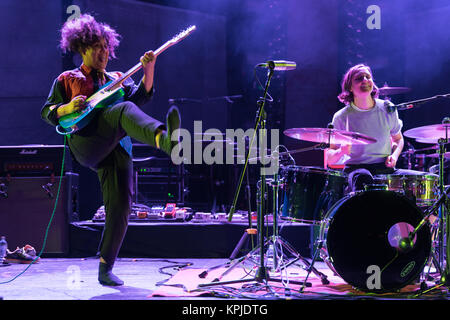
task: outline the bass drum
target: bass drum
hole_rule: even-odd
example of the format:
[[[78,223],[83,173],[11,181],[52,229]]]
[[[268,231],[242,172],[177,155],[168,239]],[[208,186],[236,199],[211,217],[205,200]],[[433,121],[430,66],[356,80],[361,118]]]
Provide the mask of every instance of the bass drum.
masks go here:
[[[320,227],[319,240],[322,245],[320,255],[330,268],[346,282],[361,291],[379,293],[397,291],[418,278],[426,263],[431,251],[431,235],[429,226],[425,225],[416,233],[411,250],[399,250],[400,239],[408,237],[409,233],[422,221],[423,215],[421,210],[409,199],[397,192],[382,190],[370,190],[348,195],[337,202],[327,213]]]

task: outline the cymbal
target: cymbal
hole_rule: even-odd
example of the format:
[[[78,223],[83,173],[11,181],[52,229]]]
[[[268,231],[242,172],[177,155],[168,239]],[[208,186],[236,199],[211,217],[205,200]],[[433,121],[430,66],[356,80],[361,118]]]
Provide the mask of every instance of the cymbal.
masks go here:
[[[416,138],[415,140],[420,143],[429,144],[437,144],[437,140],[439,139],[422,138]]]
[[[390,87],[386,85],[378,89],[379,95],[386,96],[398,94],[402,94],[411,91],[411,89],[406,87]]]
[[[284,134],[292,138],[300,140],[322,143],[339,144],[368,144],[375,143],[377,140],[374,138],[355,132],[339,130],[335,129],[323,128],[292,128],[284,131]]]
[[[418,139],[421,141],[430,141],[426,143],[432,143],[432,141],[436,141],[440,139],[448,138],[450,134],[450,124],[446,123],[444,124],[440,124],[424,126],[411,129],[404,132],[404,136],[411,138]]]

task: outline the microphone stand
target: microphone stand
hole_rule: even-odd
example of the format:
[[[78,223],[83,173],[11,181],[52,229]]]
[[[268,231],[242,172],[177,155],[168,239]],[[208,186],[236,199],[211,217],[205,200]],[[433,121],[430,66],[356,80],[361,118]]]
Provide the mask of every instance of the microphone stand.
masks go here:
[[[407,110],[412,108],[415,106],[426,103],[433,100],[440,98],[450,98],[450,93],[447,94],[437,95],[436,95],[432,97],[411,101],[399,104],[388,107],[391,111],[392,110],[396,109],[401,111],[403,110]]]
[[[231,284],[245,282],[250,282],[254,281],[261,282],[268,279],[268,273],[264,264],[264,235],[263,231],[264,225],[264,219],[265,207],[264,203],[265,189],[265,182],[264,173],[263,171],[260,192],[257,198],[257,221],[259,236],[258,245],[245,256],[240,258],[236,262],[231,263],[231,267],[226,270],[219,278],[214,279],[211,283],[199,284],[198,287],[205,287],[218,285]],[[258,250],[260,255],[259,267],[254,278],[226,281],[220,281],[222,277],[232,270],[239,263],[252,256],[252,254],[257,252]],[[263,135],[264,133],[266,122],[266,113],[264,108],[268,93],[268,89],[274,72],[274,66],[268,68],[267,77],[263,97],[257,101],[258,109],[257,115],[252,138],[249,146],[249,150],[252,150],[252,148],[258,128],[260,128],[260,134]],[[231,222],[236,206],[237,201],[248,164],[250,155],[249,151],[246,156],[243,170],[241,172],[238,184],[230,211],[227,220]]]
[[[270,278],[269,274],[264,262],[265,255],[264,222],[264,217],[266,210],[265,202],[266,194],[266,180],[264,167],[261,167],[261,173],[260,188],[258,189],[257,202],[257,222],[259,235],[258,240],[258,245],[246,255],[238,259],[229,265],[232,265],[220,276],[209,283],[201,284],[198,285],[199,288],[221,285],[252,282],[263,283],[267,286],[269,281],[284,282],[280,279]],[[252,257],[257,251],[259,254],[259,265],[253,278],[225,281],[221,281],[222,278],[240,263],[247,259]],[[268,92],[268,88],[274,71],[274,64],[269,64],[268,76],[265,86],[264,94],[262,99],[258,100],[258,105],[259,109],[257,113],[256,121],[254,130],[254,134],[250,143],[249,150],[251,150],[257,130],[260,126],[260,138],[264,138],[266,127],[266,114],[264,107]],[[236,205],[237,199],[248,164],[250,153],[249,152],[246,157],[244,168],[243,168],[236,191],[232,207],[231,207],[228,219],[231,221]],[[310,286],[310,284],[308,283],[296,281],[288,281],[291,283]],[[200,277],[204,277],[204,273],[198,276]],[[274,211],[274,219],[277,218]]]

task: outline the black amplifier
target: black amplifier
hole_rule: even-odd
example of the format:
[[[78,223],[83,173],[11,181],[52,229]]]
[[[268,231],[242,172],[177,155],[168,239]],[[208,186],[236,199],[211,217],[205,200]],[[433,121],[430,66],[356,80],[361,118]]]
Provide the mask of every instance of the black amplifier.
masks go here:
[[[164,204],[173,202],[179,204],[184,203],[184,169],[183,165],[174,165],[169,156],[161,151],[143,144],[133,144],[133,166],[135,174],[135,202],[145,204]]]
[[[42,176],[51,175],[60,176],[61,168],[64,165],[63,173],[72,171],[72,160],[68,146],[60,145],[21,145],[17,146],[0,146],[0,176]],[[63,159],[64,147],[66,149],[64,163],[63,165]]]

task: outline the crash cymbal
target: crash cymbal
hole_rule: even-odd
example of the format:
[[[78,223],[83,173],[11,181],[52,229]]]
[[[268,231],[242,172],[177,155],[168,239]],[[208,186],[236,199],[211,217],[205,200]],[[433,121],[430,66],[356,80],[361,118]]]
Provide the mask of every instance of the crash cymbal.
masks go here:
[[[358,144],[368,144],[375,143],[377,140],[374,138],[364,135],[360,133],[327,128],[292,128],[284,131],[284,134],[292,138],[300,140],[322,143],[327,143],[339,145]]]
[[[382,86],[384,87],[379,88],[378,93],[379,91],[379,95],[386,96],[398,94],[402,94],[411,91],[411,89],[406,87],[390,87],[386,85]]]
[[[434,140],[436,144],[439,139],[449,138],[450,132],[450,126],[449,122],[444,124],[440,124],[424,126],[411,129],[404,132],[404,136],[415,139],[418,139],[422,141],[430,141],[424,143],[433,143]]]
[[[422,138],[419,138],[415,139],[417,142],[427,144],[437,144],[437,140],[439,139]]]

